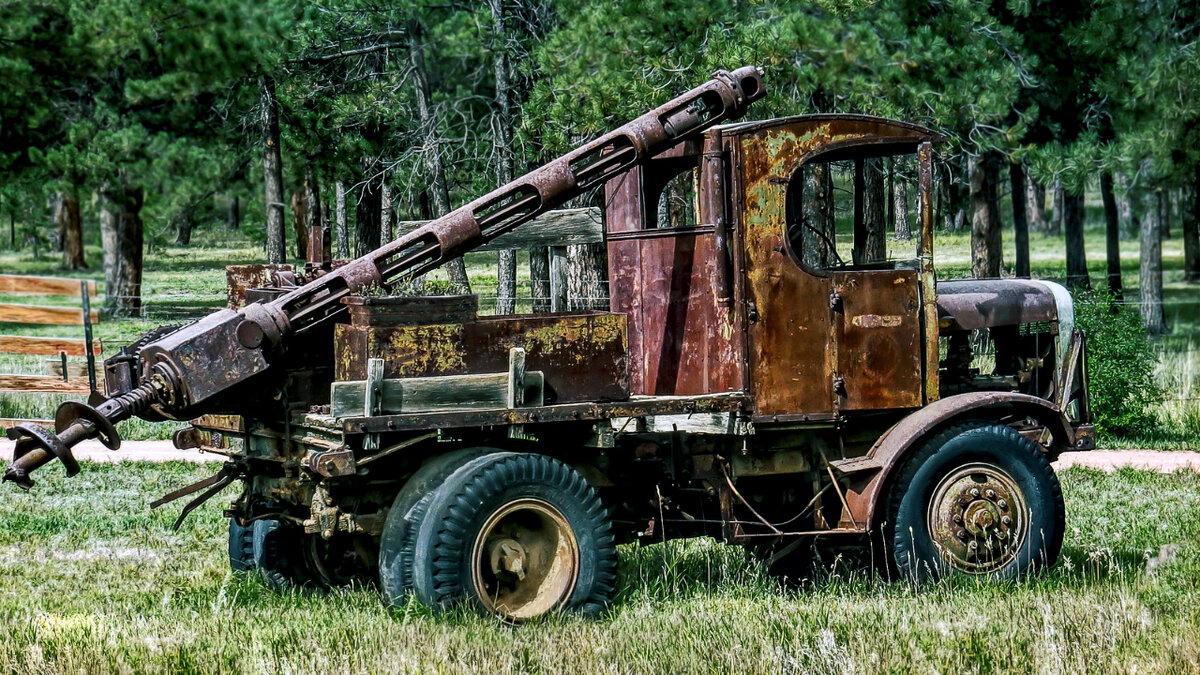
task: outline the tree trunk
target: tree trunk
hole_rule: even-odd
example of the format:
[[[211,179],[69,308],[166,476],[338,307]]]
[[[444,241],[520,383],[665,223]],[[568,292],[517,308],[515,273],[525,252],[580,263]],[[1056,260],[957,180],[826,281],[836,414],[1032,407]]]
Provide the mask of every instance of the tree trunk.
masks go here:
[[[1159,212],[1160,227],[1163,239],[1171,239],[1171,233],[1170,197],[1168,192],[1160,188],[1159,191],[1160,195],[1156,202]]]
[[[867,233],[865,215],[865,161],[857,158],[854,162],[853,189],[853,213],[852,222],[853,236],[852,263],[856,265],[863,263],[866,246]]]
[[[347,221],[347,213],[345,189],[344,181],[338,180],[335,184],[336,212],[335,216],[336,234],[336,255],[338,259],[345,260],[350,258],[350,254]]]
[[[1062,200],[1062,226],[1065,231],[1067,286],[1072,289],[1085,288],[1091,288],[1087,267],[1083,228],[1084,200],[1084,194],[1068,194],[1064,192]]]
[[[381,222],[382,242],[387,243],[395,239],[396,218],[392,200],[393,199],[390,185],[384,180],[381,186]]]
[[[893,198],[892,205],[895,239],[902,241],[910,241],[912,237],[911,222],[909,215],[908,190],[908,183],[901,177],[897,176],[893,181]]]
[[[139,187],[129,186],[119,179],[102,187],[100,193],[101,210],[100,215],[104,263],[106,309],[114,317],[135,316],[140,315],[143,250],[143,225],[140,215],[143,199],[143,190]]]
[[[1026,202],[1026,179],[1023,165],[1018,162],[1010,163],[1010,179],[1013,216],[1015,255],[1015,273],[1017,277],[1027,277],[1031,275],[1030,263],[1028,209]]]
[[[305,166],[304,193],[308,218],[308,226],[307,231],[310,239],[314,236],[318,236],[322,239],[317,244],[321,252],[320,260],[329,260],[329,236],[326,226],[325,218],[315,166],[310,160]],[[303,257],[308,257],[308,248],[303,253]],[[313,243],[309,242],[310,248]]]
[[[296,250],[295,257],[300,258],[306,258],[308,250],[308,236],[310,224],[309,201],[306,194],[306,187],[303,185],[293,191],[290,198],[295,238]]]
[[[420,22],[414,19],[407,23],[411,70],[423,142],[422,152],[430,186],[435,219],[450,212],[450,200],[440,144],[437,131],[437,122],[434,117],[422,44],[423,30]],[[471,291],[463,260],[460,256],[446,262],[443,267],[447,270],[453,293],[467,294]]]
[[[1115,175],[1117,205],[1122,239],[1133,239],[1140,236],[1140,224],[1133,212],[1133,206],[1134,198],[1128,176],[1122,172]]]
[[[864,188],[863,215],[865,239],[861,261],[868,263],[887,260],[886,239],[887,215],[888,208],[886,197],[882,159],[878,158],[864,160]]]
[[[88,267],[85,260],[81,220],[78,199],[71,193],[62,193],[59,197],[59,207],[56,213],[59,227],[63,233],[63,267],[67,269],[83,269]]]
[[[267,228],[266,250],[268,262],[276,264],[282,263],[286,260],[284,211],[278,106],[274,79],[264,76],[260,81],[264,153],[263,158]]]
[[[968,172],[972,218],[971,225],[972,274],[977,278],[1000,277],[1002,263],[1001,240],[1001,230],[994,198],[995,188],[995,169],[988,165],[993,163],[988,156],[973,156],[968,159]]]
[[[1056,180],[1050,190],[1050,228],[1045,232],[1054,237],[1058,237],[1062,232],[1063,220],[1066,215],[1062,212],[1066,204],[1063,204],[1063,198],[1067,196],[1062,189],[1062,184]]]
[[[1037,181],[1031,178],[1022,166],[1022,173],[1026,175],[1025,186],[1029,227],[1035,231],[1044,233],[1047,229],[1047,222],[1045,217],[1044,190]]]
[[[1106,221],[1106,244],[1107,284],[1109,291],[1114,299],[1121,300],[1123,296],[1120,254],[1120,231],[1119,212],[1114,193],[1113,178],[1111,173],[1105,172],[1100,175],[1100,186]]]
[[[1191,283],[1200,282],[1200,164],[1196,164],[1194,181],[1183,192],[1181,208],[1185,259],[1184,270],[1184,280]]]
[[[381,246],[382,225],[381,221],[382,211],[382,175],[379,161],[373,156],[366,156],[361,159],[362,168],[361,189],[358,195],[355,218],[354,257],[361,257]]]
[[[511,90],[508,51],[508,46],[512,38],[506,15],[504,0],[487,0],[494,26],[493,65],[495,84],[495,132],[493,136],[493,146],[497,164],[498,184],[503,185],[513,181],[514,159],[512,135]],[[516,310],[516,250],[504,250],[498,253],[496,315],[514,314]]]
[[[1145,188],[1140,200],[1141,220],[1140,226],[1141,244],[1139,274],[1140,306],[1144,324],[1148,333],[1156,335],[1164,332],[1165,324],[1162,302],[1163,296],[1162,273],[1162,244],[1159,201],[1162,197],[1162,192]]]
[[[548,247],[530,248],[530,269],[532,312],[536,314],[548,313],[551,309],[550,294],[550,252]]]
[[[226,216],[226,223],[229,230],[236,231],[240,229],[240,211],[239,196],[233,195],[229,198]]]
[[[808,165],[805,178],[808,182],[804,194],[812,196],[813,207],[809,208],[800,205],[803,211],[799,218],[811,218],[811,222],[801,224],[802,258],[805,263],[817,269],[828,268],[834,255],[832,244],[835,240],[830,236],[828,187],[830,170],[829,163],[817,162]]]
[[[194,218],[190,212],[185,212],[179,216],[176,226],[176,235],[175,244],[179,246],[189,246],[191,234],[195,224]]]

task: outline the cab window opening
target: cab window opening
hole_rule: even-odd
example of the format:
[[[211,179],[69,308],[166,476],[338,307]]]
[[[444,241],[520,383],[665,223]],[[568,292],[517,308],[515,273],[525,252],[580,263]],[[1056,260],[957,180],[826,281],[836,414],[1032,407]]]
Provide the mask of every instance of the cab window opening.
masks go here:
[[[790,248],[804,266],[817,270],[895,268],[902,261],[916,260],[919,202],[917,154],[845,158],[845,153],[838,153],[839,159],[817,158],[801,165],[789,180],[786,193],[786,234]]]

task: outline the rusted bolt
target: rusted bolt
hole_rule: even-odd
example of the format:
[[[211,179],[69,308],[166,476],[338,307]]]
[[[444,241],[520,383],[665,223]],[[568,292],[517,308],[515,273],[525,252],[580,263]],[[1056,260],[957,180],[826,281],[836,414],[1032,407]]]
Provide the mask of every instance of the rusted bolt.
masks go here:
[[[968,543],[968,554],[975,554],[978,549],[978,541],[973,540]]]
[[[1002,509],[1007,509],[1008,505],[1006,501],[1007,500],[1001,499],[997,502],[998,507]]]
[[[965,539],[969,536],[965,529],[961,529],[955,534],[961,539]]]
[[[961,523],[963,519],[962,514],[958,513],[955,513],[953,517],[954,522],[959,523]]]
[[[396,422],[393,420],[387,420],[387,425],[389,429],[393,429],[396,428]]]
[[[980,492],[978,488],[971,488],[970,493],[971,497],[976,498],[980,497]]]
[[[1010,526],[1012,521],[1011,522],[1011,518],[1007,515],[1004,515],[1001,519],[1002,524],[1006,526]]]
[[[990,489],[989,489],[985,492],[986,496],[989,500],[994,499],[996,498],[996,494],[994,490]]]

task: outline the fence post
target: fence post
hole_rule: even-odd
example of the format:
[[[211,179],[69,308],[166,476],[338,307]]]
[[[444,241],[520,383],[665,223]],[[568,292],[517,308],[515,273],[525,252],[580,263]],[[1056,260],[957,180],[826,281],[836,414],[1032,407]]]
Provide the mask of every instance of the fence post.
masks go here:
[[[97,392],[92,326],[90,318],[90,301],[87,280],[80,281],[81,288],[86,357],[90,392],[93,396]],[[66,366],[64,353],[63,372],[66,379]]]

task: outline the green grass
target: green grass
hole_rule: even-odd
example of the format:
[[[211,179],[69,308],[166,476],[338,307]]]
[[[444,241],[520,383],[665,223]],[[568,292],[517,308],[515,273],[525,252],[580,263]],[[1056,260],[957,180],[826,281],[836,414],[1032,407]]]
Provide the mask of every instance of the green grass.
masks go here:
[[[219,229],[196,231],[191,247],[159,246],[146,253],[144,291],[147,318],[139,319],[102,320],[95,332],[106,344],[106,355],[137,338],[143,332],[158,325],[189,320],[225,304],[225,265],[264,262],[263,251],[239,234]],[[1165,311],[1171,332],[1155,341],[1161,355],[1157,376],[1167,384],[1167,396],[1161,407],[1162,430],[1135,438],[1100,438],[1103,448],[1139,447],[1167,449],[1200,449],[1200,287],[1184,283],[1182,239],[1177,235],[1163,242]],[[60,275],[101,280],[99,246],[89,246],[86,253],[94,269],[70,273],[59,270],[59,257],[45,255],[36,262],[28,250],[0,252],[0,273]],[[935,236],[935,255],[940,279],[970,277],[970,234],[939,231]],[[1061,280],[1065,275],[1063,239],[1032,231],[1030,241],[1033,276]],[[466,258],[474,289],[481,297],[481,312],[493,312],[496,281],[494,253],[471,253]],[[64,397],[47,395],[0,395],[0,417],[52,417],[53,410]],[[1102,213],[1098,203],[1088,202],[1088,225],[1085,242],[1093,284],[1103,284],[1105,270]],[[1122,268],[1127,302],[1137,302],[1139,242],[1122,241]],[[131,439],[169,438],[176,426],[132,420],[123,423],[122,433]],[[0,372],[42,372],[44,358],[0,354]],[[80,330],[74,327],[17,325],[0,323],[0,334],[67,335]],[[518,312],[531,309],[527,256],[523,251],[519,257]],[[1014,243],[1011,228],[1004,231],[1006,273],[1012,273]],[[909,256],[915,244],[888,241],[893,256]],[[30,297],[0,296],[0,301],[30,301]],[[431,275],[435,281],[446,279],[440,271]]]
[[[220,497],[200,508],[178,533],[169,530],[179,506],[148,511],[149,500],[215,470],[211,465],[91,465],[72,480],[50,467],[31,494],[6,487],[0,510],[0,616],[8,630],[0,646],[0,670],[11,672],[429,672],[1037,672],[1172,673],[1200,670],[1200,485],[1200,474],[1159,475],[1127,470],[1111,475],[1075,469],[1062,474],[1069,519],[1061,564],[1027,583],[958,580],[919,588],[884,582],[864,571],[835,567],[800,585],[783,585],[763,572],[741,549],[706,540],[621,548],[617,598],[608,615],[594,622],[561,616],[514,628],[460,611],[437,617],[415,603],[390,614],[372,588],[343,589],[325,595],[271,592],[256,578],[238,578],[228,572]],[[1149,558],[1164,561],[1147,572]]]

